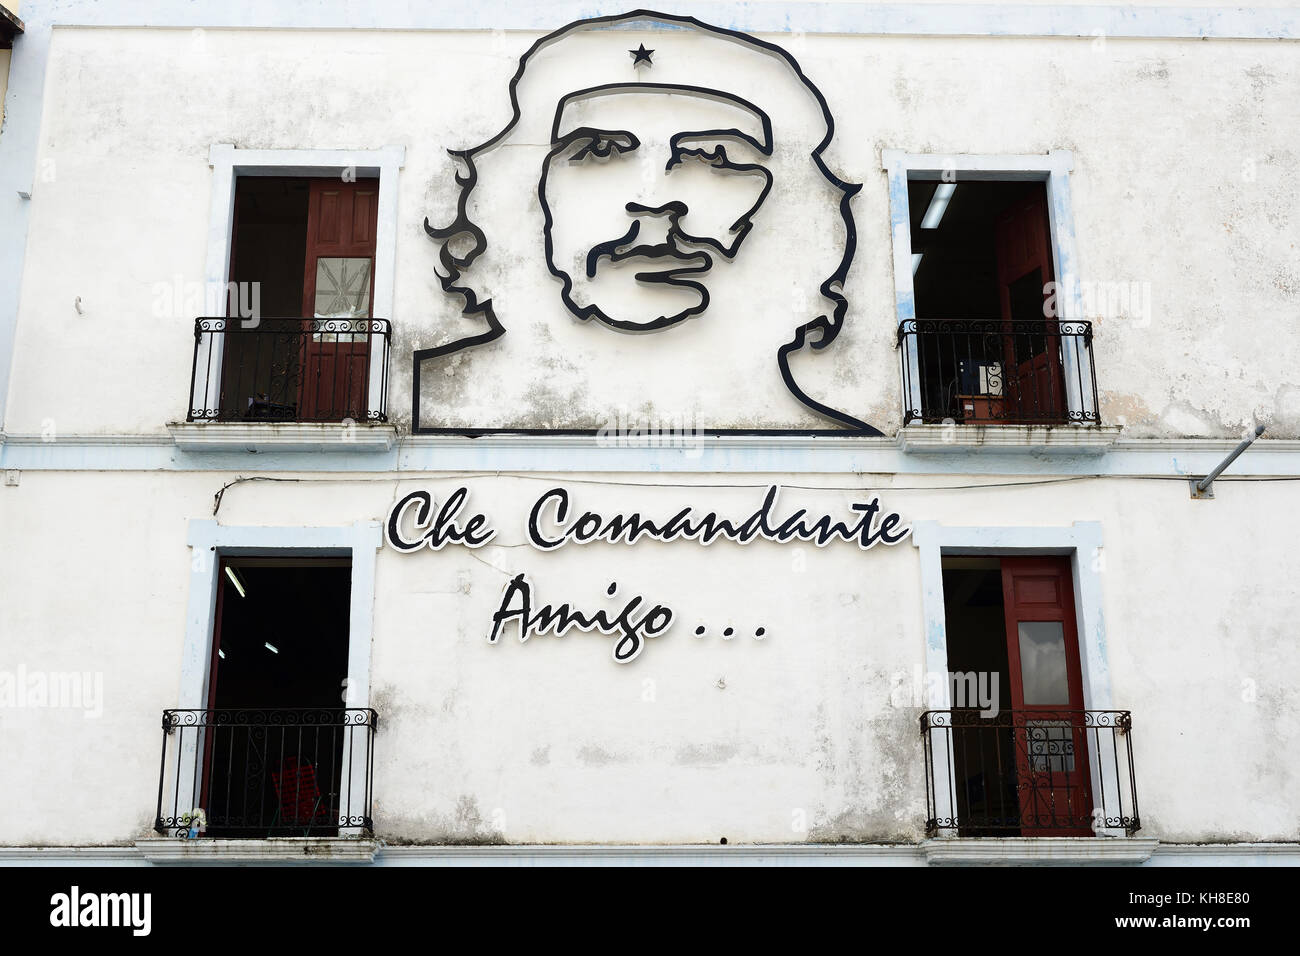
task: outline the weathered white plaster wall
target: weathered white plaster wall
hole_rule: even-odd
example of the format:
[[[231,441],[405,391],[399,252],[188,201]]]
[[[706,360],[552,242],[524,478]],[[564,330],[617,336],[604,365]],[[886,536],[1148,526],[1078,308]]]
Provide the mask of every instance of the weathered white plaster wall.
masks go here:
[[[376,745],[376,832],[387,841],[648,842],[911,841],[920,837],[925,795],[917,707],[894,695],[925,661],[918,551],[908,543],[861,553],[849,546],[589,545],[542,554],[521,542],[531,501],[554,484],[569,487],[576,507],[667,514],[693,502],[743,517],[761,498],[760,488],[647,488],[628,484],[735,485],[735,475],[582,475],[484,478],[435,474],[403,479],[316,476],[298,484],[244,483],[226,492],[219,518],[226,525],[341,526],[382,518],[397,495],[421,486],[443,494],[468,482],[472,507],[493,515],[498,539],[473,554],[451,544],[439,553],[378,553],[370,698],[382,717]],[[860,483],[909,518],[962,526],[1069,526],[1080,519],[1101,521],[1105,544],[1098,561],[1114,707],[1131,709],[1144,835],[1175,841],[1294,840],[1300,824],[1295,794],[1299,720],[1290,677],[1299,662],[1289,635],[1296,604],[1287,551],[1298,530],[1287,487],[1274,483],[1219,483],[1214,503],[1191,502],[1181,483],[1114,479],[983,490],[903,490],[955,480],[863,476]],[[157,794],[160,711],[177,705],[191,555],[186,545],[188,521],[211,519],[212,494],[234,473],[98,474],[26,471],[18,488],[0,488],[0,528],[23,546],[0,549],[0,618],[5,670],[102,672],[103,716],[88,720],[79,709],[0,708],[0,739],[9,769],[0,780],[0,844],[120,843],[148,833]],[[580,634],[487,644],[490,620],[508,574],[528,571],[541,599],[607,607],[607,582],[674,608],[679,620],[629,665],[613,663],[608,637]],[[856,498],[848,492],[787,490],[783,503],[838,512]],[[799,485],[847,486],[843,476],[804,476]]]
[[[1098,318],[1095,345],[1103,422],[1124,424],[1134,436],[1230,436],[1258,417],[1275,437],[1300,436],[1300,396],[1293,371],[1300,357],[1290,318],[1299,290],[1295,264],[1297,164],[1291,108],[1300,92],[1300,74],[1287,42],[1084,39],[779,36],[826,95],[839,127],[829,163],[844,178],[865,183],[854,204],[860,248],[846,289],[851,305],[844,333],[828,352],[795,364],[806,390],[891,433],[900,421],[887,200],[879,149],[1022,154],[1069,147],[1076,157],[1072,184],[1083,282],[1147,284],[1152,308]],[[36,177],[6,429],[11,434],[161,433],[165,421],[184,418],[192,349],[192,309],[167,312],[159,290],[200,281],[206,254],[211,173],[205,161],[212,142],[271,148],[407,146],[401,181],[391,414],[404,424],[410,404],[410,351],[472,328],[434,281],[435,248],[421,230],[422,219],[449,220],[454,194],[448,148],[476,145],[498,130],[507,116],[506,81],[535,34],[472,32],[98,30],[58,26],[52,39],[38,161],[53,177]],[[427,424],[597,427],[628,408],[712,427],[805,426],[816,423],[781,387],[767,348],[718,372],[737,311],[657,336],[628,337],[582,326],[615,350],[541,353],[533,364],[516,360],[527,329],[537,344],[575,324],[559,306],[556,281],[539,270],[540,237],[527,257],[486,256],[482,267],[510,287],[502,299],[528,303],[527,320],[493,346],[427,373]],[[644,397],[638,368],[652,381],[699,383],[662,400]],[[537,237],[541,220],[534,200],[509,224]],[[99,398],[83,401],[88,382]]]

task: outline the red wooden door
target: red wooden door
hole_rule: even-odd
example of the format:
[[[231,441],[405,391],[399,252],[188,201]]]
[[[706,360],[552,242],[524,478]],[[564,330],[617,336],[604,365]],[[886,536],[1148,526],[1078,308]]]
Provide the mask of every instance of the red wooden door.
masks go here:
[[[1080,660],[1070,565],[1067,557],[1002,558],[1001,564],[1012,709],[1012,729],[1017,763],[1017,786],[1023,835],[1050,836],[1091,836],[1092,808]]]
[[[300,421],[366,421],[369,369],[368,319],[373,316],[372,294],[377,221],[378,180],[346,182],[336,179],[314,179],[310,184],[303,296],[304,338],[299,407]]]
[[[1067,418],[1058,339],[1048,334],[1059,330],[1056,318],[1044,316],[1045,285],[1053,280],[1050,228],[1044,190],[1037,187],[1020,197],[999,215],[994,228],[1002,320],[1017,322],[1016,332],[1004,336],[1003,378],[1008,422],[1063,422]],[[1042,325],[1042,334],[1037,333],[1037,323]]]

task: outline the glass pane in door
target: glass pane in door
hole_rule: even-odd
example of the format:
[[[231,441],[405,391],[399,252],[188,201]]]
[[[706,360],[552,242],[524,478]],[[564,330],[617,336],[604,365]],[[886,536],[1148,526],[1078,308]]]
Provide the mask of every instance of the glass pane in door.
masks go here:
[[[367,257],[319,257],[316,261],[316,276],[314,310],[314,318],[340,320],[367,319],[370,313],[371,259]],[[363,341],[366,323],[352,323],[341,321],[329,325],[330,332],[316,332],[313,338],[318,341]]]
[[[1068,707],[1070,701],[1067,674],[1067,662],[1064,629],[1061,621],[1032,622],[1022,621],[1017,623],[1024,704],[1028,706],[1038,705]]]

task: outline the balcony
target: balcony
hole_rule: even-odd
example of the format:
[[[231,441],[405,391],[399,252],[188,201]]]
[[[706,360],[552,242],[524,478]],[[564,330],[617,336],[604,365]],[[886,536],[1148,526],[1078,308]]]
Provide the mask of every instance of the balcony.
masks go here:
[[[162,835],[185,836],[201,808],[206,819],[205,837],[236,839],[280,837],[345,837],[372,834],[373,742],[378,719],[374,709],[259,709],[165,710],[162,719],[163,736],[155,830]]]
[[[988,718],[975,708],[924,712],[920,718],[926,763],[927,805],[926,831],[929,836],[990,837],[1044,837],[1131,836],[1140,829],[1133,761],[1131,715],[1129,711],[1081,711],[1040,709],[1000,712]]]
[[[266,423],[387,423],[386,406],[391,328],[387,319],[307,319],[293,318],[246,320],[211,317],[196,319],[190,407],[186,422]]]
[[[901,323],[897,337],[903,360],[904,426],[941,424],[1045,426],[1071,424],[1094,425],[1100,424],[1092,351],[1092,325],[1086,321],[937,320],[915,319]]]

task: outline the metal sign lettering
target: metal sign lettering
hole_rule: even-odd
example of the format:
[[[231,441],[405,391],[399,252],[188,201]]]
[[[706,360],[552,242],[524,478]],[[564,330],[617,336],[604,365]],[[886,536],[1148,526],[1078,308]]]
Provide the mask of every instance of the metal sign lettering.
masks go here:
[[[745,546],[759,540],[779,544],[809,542],[820,548],[838,542],[853,544],[865,552],[880,543],[890,547],[906,539],[911,532],[900,514],[883,508],[877,497],[849,504],[849,514],[839,519],[829,514],[811,515],[803,507],[785,513],[780,507],[780,486],[768,486],[760,506],[739,520],[689,505],[666,517],[647,516],[640,509],[609,514],[575,508],[569,491],[562,487],[551,488],[536,499],[524,524],[527,543],[537,551],[550,552],[563,546],[691,541],[707,546],[722,540]],[[616,638],[612,653],[614,660],[624,664],[639,657],[647,640],[665,633],[674,621],[674,610],[663,603],[649,607],[641,594],[626,600],[617,614],[601,609],[585,612],[569,603],[536,605],[534,586],[526,573],[514,573],[506,584],[487,639],[494,645],[510,625],[515,624],[520,642],[548,633],[559,637],[571,631],[596,632]],[[407,555],[423,550],[439,551],[451,543],[475,550],[491,542],[497,534],[488,515],[468,512],[468,488],[461,486],[448,495],[440,507],[432,492],[418,489],[403,496],[391,507],[384,526],[386,545]],[[605,593],[614,598],[619,583],[611,580]],[[764,639],[767,629],[759,627],[755,636]]]

